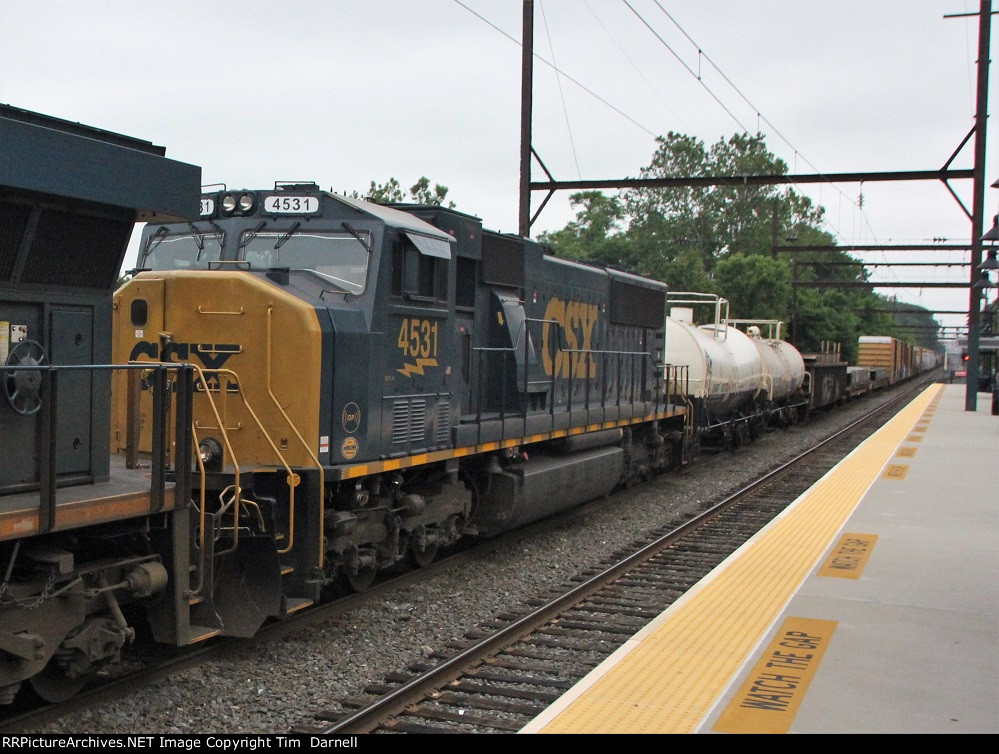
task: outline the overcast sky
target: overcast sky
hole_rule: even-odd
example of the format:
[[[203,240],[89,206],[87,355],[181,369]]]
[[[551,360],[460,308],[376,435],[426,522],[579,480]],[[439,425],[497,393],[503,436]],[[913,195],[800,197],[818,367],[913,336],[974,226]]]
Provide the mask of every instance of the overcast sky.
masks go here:
[[[203,184],[223,183],[232,188],[271,188],[275,181],[310,180],[342,193],[395,177],[407,188],[423,175],[449,188],[449,198],[492,230],[517,231],[518,203],[522,0],[0,0],[0,102],[147,140],[166,148],[168,158],[201,166]],[[534,148],[557,180],[636,177],[655,151],[654,136],[672,131],[693,135],[710,145],[737,132],[761,132],[792,173],[928,170],[942,168],[974,125],[978,21],[945,15],[978,12],[978,0],[696,0],[535,0]],[[967,244],[972,224],[942,183],[914,182],[798,186],[827,209],[828,227],[840,244],[929,243],[936,237]],[[884,288],[882,292],[931,309],[967,309],[967,290]],[[881,268],[875,279],[968,281],[968,268]],[[575,215],[562,191],[546,205],[531,233],[560,228]],[[999,178],[996,120],[999,84],[992,80],[986,185]],[[931,255],[873,254],[864,259],[902,261],[968,260],[939,252]],[[999,189],[986,188],[985,229],[999,209]],[[972,206],[972,181],[951,182],[969,211]],[[973,140],[953,161],[953,168],[973,167]],[[942,325],[962,324],[964,316],[939,316]]]

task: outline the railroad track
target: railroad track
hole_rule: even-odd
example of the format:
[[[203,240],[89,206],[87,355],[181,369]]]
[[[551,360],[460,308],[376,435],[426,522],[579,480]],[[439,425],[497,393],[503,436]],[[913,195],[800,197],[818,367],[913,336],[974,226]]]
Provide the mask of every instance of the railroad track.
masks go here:
[[[801,455],[726,498],[679,527],[655,533],[626,552],[613,553],[602,566],[580,575],[567,588],[534,603],[531,611],[521,615],[503,615],[467,635],[465,643],[434,654],[426,664],[414,664],[365,689],[364,697],[341,700],[315,713],[313,722],[296,725],[291,734],[336,735],[379,733],[514,733],[523,727],[774,518],[892,415],[926,383],[919,383]]]

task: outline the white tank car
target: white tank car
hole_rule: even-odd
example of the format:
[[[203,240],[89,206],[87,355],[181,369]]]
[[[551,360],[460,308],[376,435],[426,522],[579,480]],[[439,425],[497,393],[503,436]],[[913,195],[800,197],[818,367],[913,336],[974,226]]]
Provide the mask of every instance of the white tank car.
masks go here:
[[[785,401],[801,388],[805,377],[805,367],[802,355],[794,346],[778,337],[763,337],[759,325],[752,325],[747,328],[748,337],[760,354],[763,367],[764,388],[771,402],[776,404]]]
[[[706,409],[716,416],[723,416],[732,412],[759,393],[762,381],[762,367],[760,354],[745,334],[733,328],[711,325],[697,327],[691,324],[692,310],[675,306],[667,318],[666,337],[667,360],[670,364],[686,366],[688,375],[688,396],[693,399],[700,399]]]

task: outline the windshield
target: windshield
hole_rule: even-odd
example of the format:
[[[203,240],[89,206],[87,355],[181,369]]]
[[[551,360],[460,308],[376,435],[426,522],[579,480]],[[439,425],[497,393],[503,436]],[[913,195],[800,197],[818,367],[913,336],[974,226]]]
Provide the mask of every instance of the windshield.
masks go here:
[[[138,265],[140,269],[163,270],[186,269],[209,269],[209,263],[220,259],[222,246],[224,242],[224,233],[210,233],[202,234],[191,232],[180,234],[167,234],[164,227],[162,233],[158,232],[149,238]]]
[[[241,236],[240,245],[243,250],[242,258],[249,263],[250,269],[262,269],[284,267],[295,270],[311,270],[336,285],[339,289],[355,295],[364,291],[369,258],[370,232],[360,232],[354,234],[343,232],[304,230],[293,227],[286,230],[270,231],[246,231]]]

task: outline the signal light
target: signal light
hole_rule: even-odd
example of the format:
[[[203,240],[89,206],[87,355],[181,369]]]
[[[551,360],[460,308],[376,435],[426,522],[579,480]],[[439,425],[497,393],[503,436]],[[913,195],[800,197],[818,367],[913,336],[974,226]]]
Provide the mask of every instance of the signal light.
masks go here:
[[[962,360],[963,362],[967,362],[971,359],[970,358],[969,354],[965,353],[963,354],[962,355]]]

